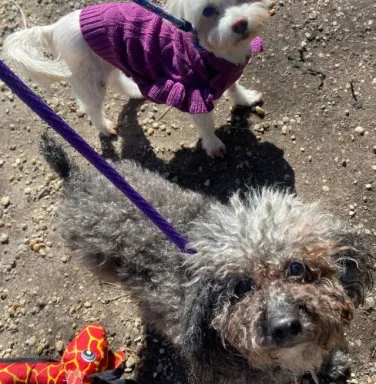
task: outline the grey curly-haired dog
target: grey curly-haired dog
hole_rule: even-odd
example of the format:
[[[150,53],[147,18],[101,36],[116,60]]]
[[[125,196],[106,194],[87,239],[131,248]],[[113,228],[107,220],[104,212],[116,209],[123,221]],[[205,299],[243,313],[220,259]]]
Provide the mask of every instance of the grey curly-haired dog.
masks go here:
[[[235,382],[255,384],[292,383],[309,371],[316,377],[336,379],[345,373],[348,366],[345,350],[344,329],[351,321],[356,306],[363,301],[366,291],[373,285],[367,262],[370,255],[357,232],[315,204],[303,204],[294,195],[269,189],[234,194],[226,205],[179,187],[129,161],[116,165],[128,181],[189,239],[191,247],[198,251],[194,254],[181,253],[114,187],[95,170],[81,171],[72,165],[60,146],[51,138],[44,136],[42,142],[43,153],[50,164],[65,180],[65,196],[60,212],[61,231],[68,245],[98,271],[115,274],[138,303],[145,321],[151,323],[179,350],[189,369],[191,379],[201,383]]]

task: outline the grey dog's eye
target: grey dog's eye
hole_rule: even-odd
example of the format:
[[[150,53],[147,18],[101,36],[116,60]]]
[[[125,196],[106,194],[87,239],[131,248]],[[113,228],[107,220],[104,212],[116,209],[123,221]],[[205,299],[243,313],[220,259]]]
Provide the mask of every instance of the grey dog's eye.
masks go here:
[[[252,280],[248,279],[244,280],[243,280],[238,283],[235,288],[235,293],[237,296],[241,296],[250,291],[253,289],[253,284]]]
[[[209,6],[205,7],[202,13],[204,17],[209,18],[213,17],[214,16],[218,13],[217,9],[213,6]]]
[[[294,262],[290,264],[288,268],[288,276],[293,277],[300,277],[304,275],[305,273],[305,268],[303,264],[298,262]]]

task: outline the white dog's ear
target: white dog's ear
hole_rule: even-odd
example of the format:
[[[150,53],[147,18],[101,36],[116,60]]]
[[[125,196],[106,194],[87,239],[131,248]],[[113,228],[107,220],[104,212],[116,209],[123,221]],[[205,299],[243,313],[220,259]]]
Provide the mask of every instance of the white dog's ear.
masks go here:
[[[265,7],[263,2],[258,2],[253,5],[252,9],[252,13],[250,21],[250,26],[251,30],[256,32],[258,31],[265,26],[265,24],[269,18],[269,16],[268,7]]]
[[[185,3],[187,2],[183,0],[167,0],[167,1],[164,8],[169,12],[175,16],[181,18],[186,18]]]
[[[270,8],[270,4],[271,4],[270,0],[262,0],[260,1],[266,9],[269,9]]]

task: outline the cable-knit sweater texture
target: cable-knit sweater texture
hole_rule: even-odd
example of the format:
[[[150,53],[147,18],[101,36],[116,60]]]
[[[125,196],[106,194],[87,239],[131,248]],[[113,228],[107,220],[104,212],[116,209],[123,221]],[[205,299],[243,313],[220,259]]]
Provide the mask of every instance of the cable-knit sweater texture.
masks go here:
[[[134,80],[144,97],[156,103],[170,105],[184,112],[195,114],[210,112],[214,107],[213,101],[219,99],[228,87],[238,80],[246,65],[236,65],[205,50],[199,50],[195,48],[192,34],[181,31],[155,14],[134,3],[108,3],[86,7],[80,12],[80,23],[81,31],[86,42],[96,54]],[[256,38],[251,45],[254,51],[262,50],[262,38]]]

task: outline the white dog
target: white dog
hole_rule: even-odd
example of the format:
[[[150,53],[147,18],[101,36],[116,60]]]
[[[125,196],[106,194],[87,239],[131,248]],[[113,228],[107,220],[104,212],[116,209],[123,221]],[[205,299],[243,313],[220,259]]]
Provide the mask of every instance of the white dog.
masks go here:
[[[237,82],[249,60],[251,42],[257,35],[268,17],[268,0],[211,0],[168,0],[166,6],[167,11],[192,23],[196,31],[199,44],[203,49],[196,49],[193,35],[179,30],[156,15],[133,3],[110,3],[93,6],[72,12],[51,25],[34,27],[11,34],[4,42],[4,53],[25,75],[44,85],[63,80],[71,84],[80,109],[87,113],[95,127],[105,135],[116,134],[116,125],[106,118],[102,106],[107,85],[114,86],[131,98],[146,98],[155,102],[171,105],[184,112],[190,113],[202,139],[203,146],[209,156],[223,156],[226,147],[214,133],[215,128],[213,114],[214,103],[225,93],[236,105],[250,106],[260,101],[261,94],[253,90],[247,90]],[[45,56],[46,50],[52,53],[54,60]]]

